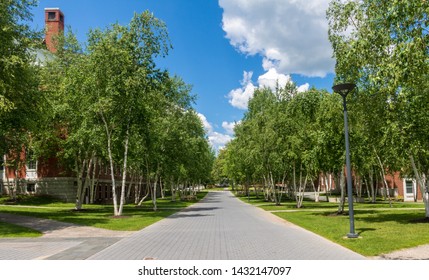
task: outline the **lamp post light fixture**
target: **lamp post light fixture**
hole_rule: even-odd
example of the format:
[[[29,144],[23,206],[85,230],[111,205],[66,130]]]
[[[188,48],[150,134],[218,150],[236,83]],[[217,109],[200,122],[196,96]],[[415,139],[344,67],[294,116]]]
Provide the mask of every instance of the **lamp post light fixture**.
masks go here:
[[[355,233],[354,220],[353,200],[352,183],[352,178],[350,158],[349,136],[347,111],[346,100],[347,95],[356,88],[356,85],[352,83],[345,83],[343,84],[338,84],[332,87],[333,91],[341,95],[343,99],[344,123],[345,142],[346,154],[347,183],[348,203],[349,209],[349,213],[350,231],[347,235],[347,238],[357,238],[359,234]]]

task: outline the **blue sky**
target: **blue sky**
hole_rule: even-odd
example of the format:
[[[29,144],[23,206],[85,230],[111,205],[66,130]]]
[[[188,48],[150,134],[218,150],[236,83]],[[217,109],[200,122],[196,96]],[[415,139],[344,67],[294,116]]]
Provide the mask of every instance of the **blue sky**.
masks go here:
[[[38,29],[44,29],[44,8],[60,8],[64,14],[66,26],[70,27],[83,44],[86,40],[86,35],[91,28],[103,28],[113,23],[127,24],[134,14],[149,10],[158,18],[166,23],[173,48],[167,57],[159,62],[160,66],[179,76],[187,83],[193,85],[193,94],[197,95],[197,101],[194,107],[204,122],[209,139],[216,149],[223,146],[233,137],[232,130],[234,123],[241,119],[255,88],[262,86],[272,86],[277,80],[281,84],[291,79],[304,91],[309,87],[324,88],[330,91],[333,81],[333,68],[334,62],[331,56],[332,51],[327,38],[327,23],[324,15],[329,0],[140,0],[39,0],[39,4],[33,11],[33,26]]]

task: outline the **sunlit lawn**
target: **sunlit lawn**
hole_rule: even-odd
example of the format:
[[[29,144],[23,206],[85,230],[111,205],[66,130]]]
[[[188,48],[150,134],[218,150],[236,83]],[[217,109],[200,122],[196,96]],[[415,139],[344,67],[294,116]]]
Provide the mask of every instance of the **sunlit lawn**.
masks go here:
[[[338,207],[338,203],[304,201],[304,205],[302,209],[297,209],[295,201],[284,201],[280,206],[276,206],[271,202],[265,202],[263,197],[257,198],[251,195],[249,200],[247,197],[240,197],[241,200],[251,203],[280,217],[299,226],[311,231],[350,249],[366,256],[374,256],[390,252],[401,249],[414,247],[420,245],[429,243],[429,222],[421,220],[424,218],[424,207],[422,203],[415,203],[393,202],[390,209],[388,201],[379,201],[375,204],[371,203],[354,203],[355,215],[355,230],[359,235],[359,239],[349,239],[345,238],[346,234],[350,232],[349,215],[337,215],[335,214]],[[345,211],[348,212],[348,205],[346,204]]]
[[[25,237],[38,237],[42,235],[40,232],[24,227],[16,225],[8,224],[9,223],[0,222],[0,237],[8,238]]]
[[[352,250],[367,256],[374,256],[405,248],[415,247],[416,246],[429,243],[429,223],[419,222],[418,220],[424,217],[424,210],[397,210],[393,211],[383,210],[357,210],[355,213],[355,228],[360,237],[357,239],[350,239],[344,238],[349,231],[349,220],[348,216],[342,215],[333,216],[331,211],[321,212],[280,212],[274,214],[286,220],[327,238]]]
[[[74,205],[69,203],[52,202],[48,200],[43,203],[38,203],[36,198],[35,200],[29,199],[29,201],[20,202],[19,206],[14,206],[0,205],[0,212],[37,217],[78,224],[113,230],[131,231],[139,230],[173,214],[174,213],[196,202],[197,201],[180,201],[172,202],[171,198],[159,199],[157,201],[158,210],[155,212],[152,208],[152,201],[145,201],[141,207],[137,207],[131,204],[125,205],[122,217],[113,217],[113,205],[84,205],[84,210],[78,211],[73,210]],[[199,192],[198,199],[203,198],[208,192]]]

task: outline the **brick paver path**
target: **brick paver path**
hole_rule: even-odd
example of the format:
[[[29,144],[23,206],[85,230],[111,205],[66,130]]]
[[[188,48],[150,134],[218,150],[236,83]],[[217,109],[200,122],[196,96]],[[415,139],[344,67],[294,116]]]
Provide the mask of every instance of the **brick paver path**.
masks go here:
[[[43,259],[66,260],[80,260],[85,259],[105,248],[115,243],[124,237],[132,234],[132,232],[114,231],[62,222],[32,217],[12,215],[4,213],[0,213],[0,221],[4,221],[15,224],[35,229],[43,233],[43,236],[39,238],[0,238],[0,260],[20,260]]]
[[[165,259],[182,260],[191,259],[202,260],[219,259],[226,260],[231,259],[240,260],[251,259],[255,260],[284,259],[301,260],[364,259],[364,257],[316,235],[284,221],[270,213],[245,203],[236,198],[229,192],[210,192],[204,200],[138,232],[121,240],[109,247],[93,255],[90,259],[115,260],[138,259]]]

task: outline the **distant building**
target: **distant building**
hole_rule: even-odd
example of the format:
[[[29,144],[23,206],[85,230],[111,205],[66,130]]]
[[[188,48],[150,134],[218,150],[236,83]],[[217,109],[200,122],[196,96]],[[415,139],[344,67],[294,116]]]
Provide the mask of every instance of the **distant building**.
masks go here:
[[[389,194],[392,199],[402,200],[406,202],[420,201],[424,200],[420,189],[415,179],[411,177],[404,176],[399,172],[394,172],[393,175],[387,174],[385,177],[387,184],[388,184]],[[332,193],[339,193],[340,191],[339,187],[335,186],[334,179],[330,176],[326,177],[320,174],[319,183],[321,184],[321,188],[320,188],[322,192],[329,191]],[[377,181],[375,185],[377,189],[377,195],[383,196],[387,196],[386,189],[383,182]],[[362,184],[362,198],[367,197],[367,187],[363,181]],[[356,193],[355,176],[353,175],[352,183],[353,185],[353,192]],[[313,190],[309,187],[308,191],[310,192]]]

